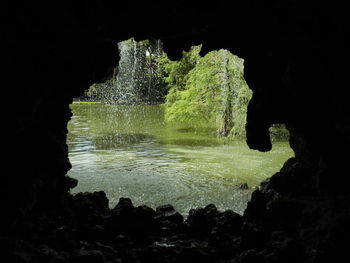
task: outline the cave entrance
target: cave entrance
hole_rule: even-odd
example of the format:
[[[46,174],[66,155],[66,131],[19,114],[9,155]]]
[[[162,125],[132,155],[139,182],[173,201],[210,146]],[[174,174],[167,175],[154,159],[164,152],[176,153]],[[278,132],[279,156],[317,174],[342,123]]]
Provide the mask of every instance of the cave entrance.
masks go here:
[[[230,209],[242,214],[253,190],[263,180],[277,172],[286,160],[294,154],[287,141],[286,130],[280,126],[272,127],[273,148],[268,154],[250,150],[244,140],[244,132],[246,109],[251,93],[243,77],[243,60],[223,49],[201,54],[201,46],[195,46],[183,53],[183,57],[178,61],[170,61],[164,52],[161,41],[137,41],[131,39],[118,43],[120,57],[119,64],[114,73],[106,82],[92,85],[86,92],[71,105],[73,116],[68,125],[69,131],[68,137],[69,157],[73,167],[69,172],[69,176],[78,179],[79,183],[72,193],[102,190],[106,192],[112,207],[117,203],[120,197],[130,197],[135,205],[147,205],[153,208],[169,203],[185,216],[190,208],[201,207],[213,202],[221,210]]]

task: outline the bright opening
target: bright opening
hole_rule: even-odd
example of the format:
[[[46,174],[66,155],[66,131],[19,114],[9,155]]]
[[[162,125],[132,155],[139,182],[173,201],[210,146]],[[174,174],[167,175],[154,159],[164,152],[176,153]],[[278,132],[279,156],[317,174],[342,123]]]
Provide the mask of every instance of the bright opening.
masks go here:
[[[76,99],[72,106],[73,116],[68,126],[69,157],[73,167],[69,173],[71,177],[78,179],[79,183],[72,193],[102,190],[106,192],[112,207],[117,203],[120,197],[130,197],[135,205],[147,205],[154,208],[160,205],[171,204],[181,213],[186,215],[191,208],[203,207],[212,202],[221,210],[231,209],[242,214],[253,190],[258,187],[259,183],[279,170],[285,161],[294,155],[288,144],[288,133],[283,126],[272,127],[273,149],[266,153],[250,150],[244,141],[247,104],[251,97],[251,92],[243,78],[244,61],[225,49],[217,50],[201,55],[201,46],[194,46],[184,53],[180,61],[171,61],[163,51],[162,44],[159,40],[138,42],[132,39],[118,43],[120,57],[119,64],[111,78],[104,83],[92,85],[82,97]]]

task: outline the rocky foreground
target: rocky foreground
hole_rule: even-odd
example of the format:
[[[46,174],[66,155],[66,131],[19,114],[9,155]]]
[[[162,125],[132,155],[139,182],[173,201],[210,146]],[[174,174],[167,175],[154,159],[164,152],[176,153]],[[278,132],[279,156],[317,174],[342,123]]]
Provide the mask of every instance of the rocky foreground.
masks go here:
[[[348,216],[339,216],[339,206],[333,214],[329,200],[316,200],[305,197],[296,199],[288,193],[299,188],[299,192],[303,191],[298,182],[303,177],[298,171],[298,166],[294,159],[290,159],[282,170],[267,181],[261,184],[260,188],[252,193],[252,198],[243,216],[231,211],[218,211],[215,205],[211,204],[203,208],[191,209],[186,220],[170,205],[159,206],[156,210],[146,206],[135,207],[130,199],[122,197],[114,208],[110,210],[105,192],[83,193],[74,195],[67,194],[63,199],[60,206],[53,207],[44,213],[37,212],[17,223],[17,228],[1,238],[0,242],[2,262],[40,263],[45,262],[82,262],[86,263],[121,262],[139,263],[148,262],[158,263],[171,262],[218,262],[223,263],[256,262],[330,262],[334,257],[334,251],[340,251],[342,246],[340,236],[345,234]],[[340,229],[332,230],[332,224]],[[323,214],[320,204],[327,213]],[[322,225],[318,222],[329,222]],[[337,221],[333,218],[337,214]]]

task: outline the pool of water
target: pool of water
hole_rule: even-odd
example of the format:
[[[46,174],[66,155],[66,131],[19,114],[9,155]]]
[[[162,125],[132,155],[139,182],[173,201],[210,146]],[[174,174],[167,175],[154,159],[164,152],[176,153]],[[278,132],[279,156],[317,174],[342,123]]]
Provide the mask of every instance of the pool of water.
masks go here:
[[[69,157],[73,166],[68,175],[79,180],[78,186],[72,190],[72,193],[103,190],[107,193],[111,208],[117,203],[120,197],[130,197],[135,205],[140,205],[144,204],[154,208],[164,204],[172,204],[180,212],[186,216],[190,208],[201,207],[213,202],[220,209],[231,209],[242,214],[252,191],[261,181],[278,171],[286,160],[293,156],[293,152],[289,147],[288,142],[274,142],[272,151],[266,153],[250,150],[244,141],[230,140],[217,137],[213,129],[203,127],[199,128],[170,124],[164,122],[164,110],[162,106],[125,106],[107,105],[99,103],[72,103],[71,108],[74,114],[68,125],[68,135]],[[243,190],[238,187],[244,183],[248,184],[249,190]]]

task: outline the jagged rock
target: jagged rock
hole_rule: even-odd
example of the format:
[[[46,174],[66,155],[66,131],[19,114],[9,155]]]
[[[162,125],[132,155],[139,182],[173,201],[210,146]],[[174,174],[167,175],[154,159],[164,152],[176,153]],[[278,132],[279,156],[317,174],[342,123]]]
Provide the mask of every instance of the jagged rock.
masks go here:
[[[105,258],[102,252],[97,250],[78,250],[80,251],[76,251],[75,255],[72,256],[69,260],[69,262],[76,263],[103,263],[105,262]]]
[[[196,233],[201,234],[207,234],[211,232],[212,228],[216,225],[217,225],[218,215],[219,213],[215,205],[211,204],[210,204],[203,208],[191,209],[189,212],[188,218],[187,218],[186,222],[189,226],[190,230]]]
[[[270,238],[271,233],[267,230],[263,229],[256,225],[251,223],[245,223],[242,230],[242,234],[241,249],[244,250],[251,249],[255,249],[260,250],[266,246]]]
[[[345,172],[348,168],[347,156],[343,151],[350,148],[349,131],[348,96],[343,96],[348,88],[349,24],[346,3],[314,1],[254,1],[235,1],[235,21],[245,21],[232,33],[232,10],[225,5],[209,8],[204,4],[186,4],[186,9],[181,1],[167,6],[146,2],[135,8],[133,2],[123,4],[130,7],[120,9],[120,3],[110,5],[81,3],[77,5],[46,5],[30,2],[5,6],[4,59],[5,63],[3,83],[14,83],[7,98],[16,98],[16,105],[9,114],[5,112],[4,117],[8,116],[6,140],[12,144],[6,148],[8,159],[3,162],[13,170],[2,175],[1,206],[4,212],[0,224],[2,232],[24,239],[34,247],[41,242],[52,245],[41,256],[55,259],[56,246],[70,254],[68,247],[75,247],[81,237],[90,241],[97,239],[110,240],[121,234],[137,236],[156,221],[159,229],[153,233],[155,239],[174,234],[174,230],[195,233],[201,238],[217,244],[222,240],[229,241],[232,235],[239,235],[239,227],[225,223],[226,218],[212,206],[192,211],[187,222],[188,228],[177,227],[183,219],[172,210],[153,212],[145,208],[135,208],[126,200],[122,200],[117,208],[109,211],[104,194],[81,194],[74,197],[66,209],[71,216],[60,210],[54,216],[46,214],[58,207],[63,194],[76,185],[76,181],[69,179],[66,175],[71,166],[68,159],[68,148],[66,144],[67,123],[71,117],[69,104],[91,84],[102,80],[116,64],[116,42],[124,40],[128,32],[134,32],[136,38],[145,39],[151,36],[164,38],[164,47],[170,58],[181,55],[181,50],[204,40],[203,52],[224,47],[245,58],[245,78],[254,95],[248,106],[247,121],[247,142],[251,148],[265,151],[271,148],[268,128],[275,123],[285,123],[290,133],[290,143],[296,157],[287,162],[284,167],[254,193],[244,214],[241,241],[242,250],[256,247],[256,251],[243,251],[236,261],[245,262],[266,258],[273,260],[286,259],[290,253],[298,254],[299,242],[304,246],[310,262],[331,262],[346,253],[346,246],[340,241],[348,236],[349,190],[349,178]],[[35,250],[15,246],[10,248],[13,262],[29,262]],[[44,213],[48,218],[36,221],[38,226],[19,227],[33,211]],[[158,253],[167,261],[174,261],[170,256],[185,253],[183,249],[154,251],[156,261]],[[276,242],[273,233],[278,229],[292,236]],[[157,21],[167,21],[170,23],[154,23],[149,11],[157,13]],[[139,18],[142,23],[124,23],[130,17]],[[135,262],[140,260],[143,251],[135,251]]]
[[[230,210],[227,210],[223,212],[218,211],[215,205],[211,204],[203,208],[191,209],[188,217],[186,221],[188,225],[191,232],[198,234],[202,234],[206,235],[216,233],[234,234],[239,235],[241,231],[243,221],[242,216]]]
[[[172,205],[164,205],[156,208],[155,217],[155,219],[160,225],[165,226],[173,225],[178,226],[182,224],[184,219],[182,215],[176,211]]]
[[[75,188],[78,184],[78,180],[70,177],[69,176],[65,176],[64,178],[65,180],[61,183],[65,186],[61,186],[64,193],[70,190],[71,189]],[[71,164],[69,169],[70,170],[71,168]]]
[[[228,262],[226,263],[268,263],[264,256],[255,250],[251,249],[252,250],[247,250],[241,253],[238,257],[233,260],[231,260]]]
[[[108,232],[116,234],[128,234],[133,236],[137,238],[139,236],[143,236],[147,233],[154,231],[156,224],[156,211],[149,207],[145,206],[134,207],[131,200],[128,198],[120,198],[118,203],[111,211],[111,216],[109,220],[106,225]]]
[[[44,263],[55,263],[64,262],[67,260],[65,255],[63,254],[61,254],[56,251],[52,249],[47,247],[43,247],[36,252],[31,260],[31,262]]]
[[[263,194],[260,190],[255,190],[252,194],[251,196],[251,200],[247,202],[247,208],[244,212],[244,217],[248,220],[256,220],[262,217],[265,212],[265,209],[267,201],[267,196]]]
[[[298,173],[299,171],[295,168],[298,164],[296,159],[294,158],[290,158],[290,159],[286,161],[286,162],[280,171],[274,174],[269,180],[269,182],[268,187],[275,190],[276,191],[281,194],[285,194],[289,192],[297,192],[301,186],[302,184],[302,180],[306,180],[305,178],[301,179],[300,180],[300,176],[302,178]]]
[[[292,200],[276,199],[269,201],[266,205],[266,211],[265,228],[273,230],[281,230],[295,232],[297,223],[300,218],[302,209],[302,203]]]
[[[89,193],[79,193],[74,196],[73,200],[76,212],[77,211],[83,218],[85,215],[98,214],[103,214],[107,212],[109,212],[109,201],[106,196],[105,192],[101,191],[97,192]]]
[[[285,232],[283,231],[277,231],[272,233],[271,238],[271,243],[269,246],[271,247],[272,253],[270,253],[269,258],[275,262],[283,262],[287,263],[300,262],[305,262],[305,252],[299,242]]]
[[[135,207],[134,207],[130,198],[120,198],[118,203],[117,204],[111,211],[111,216],[110,220],[107,224],[107,228],[110,233],[118,234],[122,233],[123,234],[129,233],[133,231],[134,224],[136,219],[135,214]]]
[[[239,235],[241,232],[242,227],[243,223],[243,217],[237,213],[236,213],[231,210],[227,210],[223,212],[220,212],[219,215],[218,224],[219,228],[228,233],[233,234]]]
[[[112,213],[116,215],[124,215],[131,214],[134,208],[133,204],[130,198],[120,198],[119,201],[116,206],[112,209]]]
[[[154,230],[155,226],[156,226],[156,222],[155,218],[156,214],[155,210],[147,206],[139,206],[135,209],[134,213],[136,218],[134,227],[141,233],[146,233],[151,231]]]

